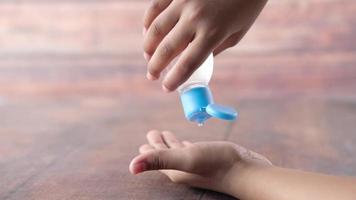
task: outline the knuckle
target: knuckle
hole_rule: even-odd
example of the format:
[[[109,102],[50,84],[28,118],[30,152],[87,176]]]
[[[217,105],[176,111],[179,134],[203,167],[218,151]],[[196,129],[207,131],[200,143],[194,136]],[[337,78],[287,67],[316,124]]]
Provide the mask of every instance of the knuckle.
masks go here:
[[[168,44],[162,44],[162,46],[163,47],[159,48],[159,55],[163,57],[167,58],[171,57],[174,53],[174,49],[172,45]]]
[[[150,168],[153,169],[166,169],[167,167],[166,163],[162,159],[164,152],[162,151],[158,151],[153,158],[152,163],[151,161]]]
[[[210,41],[214,43],[220,40],[223,36],[223,32],[219,29],[215,27],[208,27],[210,28],[206,28],[206,29],[202,35],[202,36],[204,39],[205,40]]]
[[[191,9],[191,13],[190,11],[187,17],[189,21],[193,22],[197,22],[203,18],[204,16],[204,12],[203,12],[199,10]]]
[[[191,2],[185,2],[186,4],[191,3],[188,5],[186,5],[186,8],[185,13],[188,20],[195,22],[200,22],[206,21],[202,19],[206,19],[209,15],[209,14],[208,10],[204,7],[206,5],[203,5]]]
[[[162,29],[161,25],[160,25],[156,22],[155,21],[152,25],[152,32],[154,36],[158,36],[162,35]]]
[[[188,75],[194,71],[198,68],[199,61],[198,59],[191,56],[189,56],[182,64],[178,69],[181,74],[186,76],[187,75]]]
[[[155,170],[155,169],[159,169],[159,158],[156,156],[155,156],[150,164],[150,169]]]
[[[151,3],[150,7],[153,11],[157,11],[161,10],[162,6],[161,1],[159,0],[152,0]]]

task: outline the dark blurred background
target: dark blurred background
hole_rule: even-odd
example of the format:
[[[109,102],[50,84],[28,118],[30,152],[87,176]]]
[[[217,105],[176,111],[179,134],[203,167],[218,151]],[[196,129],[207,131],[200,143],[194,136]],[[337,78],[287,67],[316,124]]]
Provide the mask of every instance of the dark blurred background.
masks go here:
[[[263,12],[240,44],[217,57],[211,85],[216,101],[236,107],[240,114],[239,121],[231,123],[211,120],[202,128],[185,121],[177,93],[166,94],[161,91],[160,82],[150,82],[145,79],[146,64],[142,55],[142,15],[150,1],[138,0],[1,0],[0,5],[0,199],[208,199],[224,199],[228,197],[172,184],[157,172],[137,177],[130,176],[127,169],[130,159],[136,154],[138,146],[145,141],[145,133],[152,128],[173,130],[181,139],[200,140],[229,140],[246,146],[267,156],[277,165],[340,175],[356,175],[356,17],[356,2],[352,0],[270,0]]]

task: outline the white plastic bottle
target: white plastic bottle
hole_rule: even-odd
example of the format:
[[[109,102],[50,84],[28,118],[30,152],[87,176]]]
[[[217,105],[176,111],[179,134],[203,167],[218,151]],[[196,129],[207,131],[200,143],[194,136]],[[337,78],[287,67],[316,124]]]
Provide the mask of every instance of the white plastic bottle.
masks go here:
[[[204,122],[211,117],[213,117],[225,120],[235,120],[237,116],[237,112],[232,108],[220,105],[214,103],[213,97],[210,89],[208,85],[213,73],[213,67],[214,63],[212,53],[209,56],[197,70],[192,74],[190,78],[179,87],[178,90],[186,118],[190,121],[198,123],[199,126],[203,125]]]

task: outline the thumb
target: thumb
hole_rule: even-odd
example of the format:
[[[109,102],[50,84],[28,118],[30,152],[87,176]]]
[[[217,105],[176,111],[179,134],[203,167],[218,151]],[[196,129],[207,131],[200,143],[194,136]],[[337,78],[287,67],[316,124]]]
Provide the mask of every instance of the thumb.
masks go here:
[[[214,56],[215,56],[219,54],[223,51],[238,44],[239,42],[243,37],[247,31],[248,30],[241,30],[243,31],[239,31],[231,35],[221,43],[218,47],[214,49]]]
[[[129,167],[131,173],[136,174],[151,170],[172,169],[189,172],[191,167],[189,167],[190,159],[189,154],[185,151],[181,149],[170,149],[166,150],[158,150],[150,151],[144,154],[139,155],[132,160]]]

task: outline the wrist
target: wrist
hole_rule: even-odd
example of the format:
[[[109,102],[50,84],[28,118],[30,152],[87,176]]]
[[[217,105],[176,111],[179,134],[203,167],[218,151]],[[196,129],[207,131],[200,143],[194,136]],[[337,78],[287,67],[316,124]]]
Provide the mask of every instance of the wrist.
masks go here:
[[[258,190],[259,193],[263,192],[258,189],[262,182],[268,182],[267,177],[272,177],[268,175],[272,170],[270,170],[276,167],[269,165],[251,162],[239,162],[233,167],[229,173],[229,177],[227,180],[226,189],[226,193],[239,199],[253,199]]]

